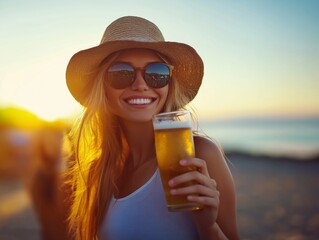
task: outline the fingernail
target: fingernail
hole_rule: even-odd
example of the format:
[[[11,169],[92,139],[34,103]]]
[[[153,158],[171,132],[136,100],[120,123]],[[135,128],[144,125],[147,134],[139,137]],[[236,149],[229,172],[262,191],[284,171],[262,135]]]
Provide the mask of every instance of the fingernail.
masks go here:
[[[175,195],[176,194],[176,190],[175,189],[171,189],[173,190],[170,190],[170,194]]]
[[[188,200],[193,200],[194,198],[194,197],[190,195],[188,196],[187,197]]]
[[[171,180],[168,182],[169,186],[173,186],[174,185],[174,181],[172,180]]]
[[[188,162],[185,160],[180,160],[180,164],[183,165],[184,165]]]

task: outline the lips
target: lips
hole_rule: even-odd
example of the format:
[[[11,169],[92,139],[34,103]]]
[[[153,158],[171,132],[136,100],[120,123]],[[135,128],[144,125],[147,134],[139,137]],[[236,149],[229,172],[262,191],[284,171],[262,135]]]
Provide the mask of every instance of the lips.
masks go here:
[[[145,105],[150,104],[156,100],[156,98],[146,97],[133,97],[131,98],[125,99],[126,102],[131,105]]]

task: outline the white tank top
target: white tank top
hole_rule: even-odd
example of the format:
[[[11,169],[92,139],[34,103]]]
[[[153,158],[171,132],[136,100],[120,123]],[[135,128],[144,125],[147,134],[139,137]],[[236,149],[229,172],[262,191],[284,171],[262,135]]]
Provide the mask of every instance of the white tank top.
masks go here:
[[[196,229],[189,212],[168,212],[166,205],[164,192],[162,186],[159,172],[157,169],[153,176],[142,186],[134,192],[123,198],[118,199],[112,198],[109,208],[103,222],[100,233],[100,239],[105,240],[181,240],[194,240],[199,238],[197,234]]]

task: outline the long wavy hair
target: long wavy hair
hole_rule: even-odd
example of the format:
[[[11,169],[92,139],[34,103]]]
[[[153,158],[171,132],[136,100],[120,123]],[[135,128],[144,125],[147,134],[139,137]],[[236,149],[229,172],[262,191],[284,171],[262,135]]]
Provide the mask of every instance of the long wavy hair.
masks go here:
[[[109,109],[108,102],[105,92],[105,75],[107,69],[116,56],[113,56],[97,70],[96,78],[92,85],[85,104],[87,106],[84,111],[82,117],[74,126],[68,138],[71,142],[72,150],[72,162],[68,171],[68,183],[72,189],[71,206],[69,217],[70,232],[74,238],[79,239],[90,240],[98,238],[99,231],[112,196],[118,193],[118,182],[121,178],[130,149],[125,136],[121,128],[118,117],[111,113]],[[169,93],[164,107],[162,112],[174,111],[185,108],[190,99],[188,98],[190,90],[186,89],[172,76],[172,80],[169,84]],[[160,56],[168,61],[164,56]]]

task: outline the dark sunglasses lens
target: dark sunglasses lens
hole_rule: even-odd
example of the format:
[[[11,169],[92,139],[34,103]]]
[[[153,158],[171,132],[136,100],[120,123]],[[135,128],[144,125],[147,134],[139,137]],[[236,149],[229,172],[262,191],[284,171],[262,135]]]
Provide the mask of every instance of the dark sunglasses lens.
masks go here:
[[[170,79],[170,71],[169,67],[165,64],[159,63],[151,63],[153,64],[149,64],[145,70],[145,74],[144,76],[145,80],[149,87],[156,88],[161,88],[167,85]]]
[[[107,80],[113,88],[119,89],[123,89],[130,86],[131,84],[134,80],[135,76],[133,67],[127,64],[119,63],[120,64],[115,64],[111,66],[108,70]]]

